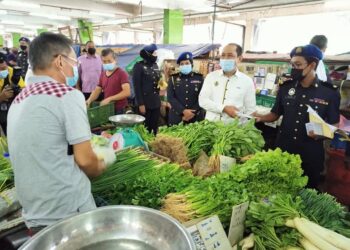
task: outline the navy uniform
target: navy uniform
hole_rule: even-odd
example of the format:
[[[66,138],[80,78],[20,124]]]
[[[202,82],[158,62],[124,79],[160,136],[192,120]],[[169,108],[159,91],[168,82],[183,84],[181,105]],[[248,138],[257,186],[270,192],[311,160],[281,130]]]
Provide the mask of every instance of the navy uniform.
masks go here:
[[[161,77],[159,68],[156,62],[157,57],[152,55],[155,50],[157,50],[156,45],[152,44],[143,48],[140,52],[140,54],[143,59],[143,61],[136,63],[133,69],[133,81],[135,92],[136,102],[138,106],[144,105],[146,109],[145,120],[145,126],[150,132],[157,133],[158,127],[158,121],[160,117],[160,110],[161,102],[160,98],[159,93],[158,83]]]
[[[173,125],[181,123],[182,121],[185,123],[192,123],[198,121],[204,120],[205,114],[204,110],[200,107],[198,99],[204,80],[203,75],[192,71],[189,73],[181,73],[181,72],[171,75],[168,85],[167,96],[169,102],[171,106],[169,113],[168,121],[169,125]],[[195,110],[195,116],[189,121],[183,121],[183,111],[186,109]],[[179,65],[182,60],[190,60],[193,65],[193,55],[189,52],[183,52],[179,57],[177,61]]]
[[[309,120],[308,106],[314,109],[320,117],[330,124],[334,124],[338,123],[340,114],[339,110],[340,102],[340,95],[336,87],[326,82],[321,81],[316,77],[312,85],[307,88],[302,87],[298,81],[292,80],[287,81],[280,87],[275,104],[271,112],[283,117],[282,123],[278,133],[276,146],[287,152],[294,154],[299,154],[302,160],[302,166],[305,175],[309,177],[309,181],[308,186],[312,188],[317,188],[320,180],[320,174],[323,170],[324,154],[323,141],[314,139],[308,136],[305,125]],[[315,53],[308,45],[292,51],[291,57],[298,55],[302,56],[319,55],[317,50]]]
[[[18,54],[17,60],[17,64],[20,68],[21,66],[21,77],[24,79],[26,75],[28,69],[29,63],[28,53],[26,49],[28,49],[23,47],[25,46],[21,46],[21,50]],[[29,39],[25,37],[21,37],[19,40],[19,41],[23,41],[29,44],[30,40]]]

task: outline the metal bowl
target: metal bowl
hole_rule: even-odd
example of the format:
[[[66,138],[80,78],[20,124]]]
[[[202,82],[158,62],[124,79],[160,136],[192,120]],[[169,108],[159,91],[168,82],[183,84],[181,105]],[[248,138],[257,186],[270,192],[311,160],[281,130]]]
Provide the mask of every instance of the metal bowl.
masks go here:
[[[25,250],[111,250],[187,250],[196,250],[195,246],[189,234],[181,224],[171,217],[159,211],[148,208],[133,206],[108,206],[85,213],[77,215],[61,221],[43,230],[23,245],[20,249]]]
[[[142,123],[146,120],[145,119],[143,116],[134,114],[125,114],[121,115],[117,115],[109,117],[109,120],[113,123],[117,125],[133,125]]]

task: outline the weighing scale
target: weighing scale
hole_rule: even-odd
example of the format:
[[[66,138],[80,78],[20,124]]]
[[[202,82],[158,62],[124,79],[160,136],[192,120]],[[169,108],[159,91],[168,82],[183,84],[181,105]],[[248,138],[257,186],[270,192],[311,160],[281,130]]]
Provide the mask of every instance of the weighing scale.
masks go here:
[[[135,125],[143,123],[146,119],[142,116],[134,114],[123,114],[121,115],[117,115],[109,117],[109,121],[111,121],[115,126],[121,128],[117,132],[117,134],[114,134],[111,139],[111,143],[114,149],[117,147],[122,145],[122,148],[131,147],[142,147],[147,150],[148,150],[147,144],[143,140],[139,134],[133,128]]]

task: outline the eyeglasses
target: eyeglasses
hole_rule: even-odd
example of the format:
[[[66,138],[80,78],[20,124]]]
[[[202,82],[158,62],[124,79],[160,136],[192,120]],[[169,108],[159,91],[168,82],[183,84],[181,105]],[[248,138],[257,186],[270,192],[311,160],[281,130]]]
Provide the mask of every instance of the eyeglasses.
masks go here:
[[[78,61],[74,58],[70,57],[66,55],[61,54],[61,56],[65,57],[65,58],[69,59],[75,63],[76,64],[78,64]]]

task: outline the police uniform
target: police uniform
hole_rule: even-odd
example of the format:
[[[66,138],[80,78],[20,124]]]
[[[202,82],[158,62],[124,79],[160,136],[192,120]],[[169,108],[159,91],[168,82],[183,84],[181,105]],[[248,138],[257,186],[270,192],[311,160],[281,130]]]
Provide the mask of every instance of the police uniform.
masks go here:
[[[145,125],[147,129],[151,132],[156,133],[158,129],[158,121],[160,117],[160,110],[161,102],[159,94],[158,82],[159,82],[161,76],[157,63],[145,59],[137,63],[136,63],[133,69],[133,85],[134,83],[136,101],[138,106],[144,105],[146,109],[145,120]],[[151,54],[156,48],[154,44],[150,46],[146,46],[143,50]]]
[[[305,175],[309,177],[308,187],[315,188],[318,186],[320,179],[320,174],[323,170],[324,154],[323,141],[313,139],[307,135],[305,124],[309,122],[309,114],[307,111],[309,106],[317,112],[320,117],[330,124],[335,124],[339,122],[339,117],[340,95],[335,86],[329,83],[321,81],[316,77],[312,85],[307,88],[302,87],[298,81],[288,80],[280,87],[275,104],[271,111],[279,116],[283,116],[283,120],[278,132],[276,146],[287,152],[294,154],[299,154],[302,160],[302,166]],[[301,52],[299,56],[304,56]],[[292,53],[292,56],[296,55]]]
[[[29,63],[28,52],[26,51],[21,50],[18,54],[17,60],[17,64],[20,68],[21,66],[21,75],[24,80],[25,77],[28,69]],[[24,41],[28,43],[30,42],[28,38],[23,37],[18,41]]]
[[[169,125],[174,125],[179,123],[183,121],[185,123],[192,123],[198,121],[204,120],[205,112],[199,105],[198,97],[202,87],[204,79],[202,74],[192,72],[186,75],[179,72],[175,74],[171,75],[168,85],[167,96],[168,100],[171,105],[169,113],[168,121]],[[182,120],[183,116],[183,111],[187,109],[195,110],[195,117],[187,122]],[[178,65],[182,60],[190,60],[192,63],[192,54],[186,52],[181,54],[177,61]]]

